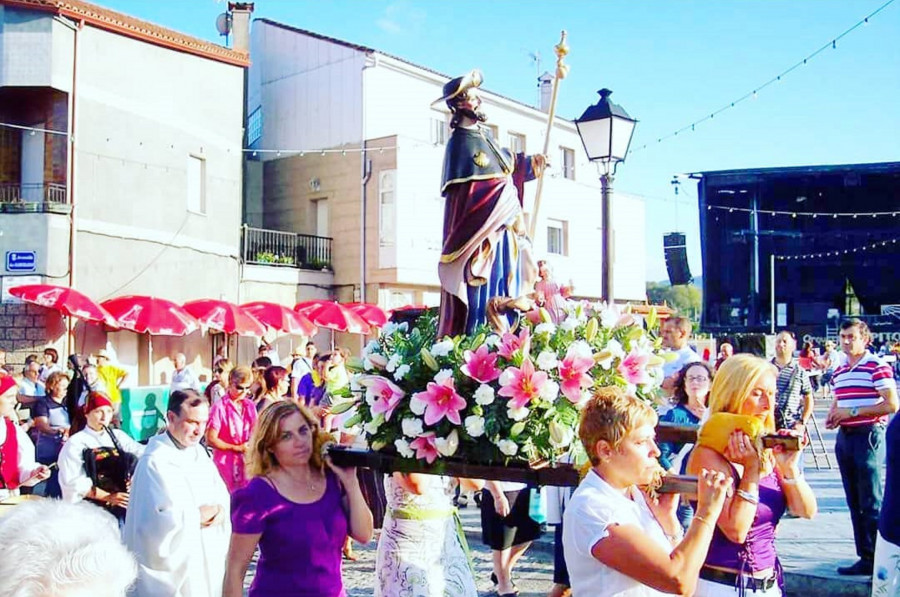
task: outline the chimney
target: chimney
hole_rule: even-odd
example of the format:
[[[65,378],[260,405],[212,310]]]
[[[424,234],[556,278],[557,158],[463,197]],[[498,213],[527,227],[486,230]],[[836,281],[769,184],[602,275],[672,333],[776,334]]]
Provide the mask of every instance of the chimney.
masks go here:
[[[232,28],[233,38],[232,49],[241,52],[249,53],[249,41],[250,17],[254,9],[254,3],[250,2],[228,2],[228,10],[232,17]]]
[[[552,91],[552,87],[554,76],[550,73],[545,71],[545,73],[538,78],[538,84],[540,96],[540,110],[546,113],[549,113]]]

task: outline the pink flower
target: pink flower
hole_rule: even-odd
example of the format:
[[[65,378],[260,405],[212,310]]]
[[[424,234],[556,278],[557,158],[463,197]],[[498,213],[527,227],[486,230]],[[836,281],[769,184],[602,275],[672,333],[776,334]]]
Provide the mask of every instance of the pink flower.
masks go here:
[[[498,350],[500,356],[510,359],[517,350],[521,349],[523,357],[526,357],[530,349],[530,332],[527,327],[523,327],[518,336],[509,332],[502,334],[500,346]]]
[[[488,383],[500,377],[501,372],[496,366],[496,362],[498,358],[498,354],[489,352],[488,346],[483,344],[474,352],[466,350],[464,354],[465,363],[461,368],[462,372],[469,377],[482,383]]]
[[[617,369],[622,375],[627,383],[636,385],[649,383],[650,377],[647,371],[647,365],[651,355],[640,353],[633,349],[620,363]]]
[[[526,358],[523,362],[521,368],[511,367],[507,368],[500,381],[503,386],[499,391],[499,395],[510,398],[509,403],[516,409],[524,407],[534,398],[539,396],[544,385],[548,380],[548,375],[542,371],[536,371],[532,361]]]
[[[426,391],[417,393],[412,396],[426,404],[424,416],[424,422],[428,425],[433,425],[445,417],[456,425],[461,425],[460,410],[466,407],[466,402],[455,390],[453,378],[447,375],[438,382],[428,382]]]
[[[418,437],[410,443],[410,448],[416,449],[416,458],[420,459],[424,458],[430,465],[439,455],[435,442],[436,438],[435,432],[426,432]]]
[[[385,420],[389,421],[395,409],[405,394],[403,390],[386,378],[374,375],[364,376],[359,379],[359,384],[367,388],[367,399],[371,405],[371,412],[373,416],[381,413],[385,413]]]
[[[559,371],[561,383],[560,386],[562,392],[571,402],[576,404],[581,400],[582,394],[582,389],[590,386],[593,381],[591,377],[587,374],[594,364],[593,358],[579,353],[574,347],[570,347],[565,357],[559,365]]]

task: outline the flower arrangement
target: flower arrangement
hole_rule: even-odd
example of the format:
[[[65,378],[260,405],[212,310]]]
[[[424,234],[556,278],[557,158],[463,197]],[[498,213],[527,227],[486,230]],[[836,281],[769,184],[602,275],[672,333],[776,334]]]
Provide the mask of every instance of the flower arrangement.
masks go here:
[[[618,385],[649,401],[658,397],[664,359],[659,353],[660,342],[655,335],[656,315],[652,310],[646,320],[614,305],[567,301],[565,319],[554,325],[545,311],[536,323],[524,317],[514,332],[496,334],[484,326],[471,336],[435,338],[436,317],[423,315],[412,328],[407,323],[385,325],[379,338],[366,345],[352,382],[357,397],[334,403],[333,412],[339,413],[357,407],[356,415],[345,425],[362,424],[369,448],[431,463],[442,458],[459,458],[470,462],[504,464],[516,461],[552,460],[574,445],[579,409],[595,387]]]

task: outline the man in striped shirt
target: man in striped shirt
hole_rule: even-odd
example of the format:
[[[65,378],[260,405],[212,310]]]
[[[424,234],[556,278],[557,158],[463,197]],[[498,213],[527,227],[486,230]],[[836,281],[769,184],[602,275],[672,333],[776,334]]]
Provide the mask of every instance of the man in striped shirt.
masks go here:
[[[888,416],[898,411],[898,397],[892,369],[867,349],[870,339],[868,327],[863,321],[854,318],[841,323],[840,342],[847,359],[845,363],[836,368],[833,376],[834,400],[826,420],[826,428],[839,428],[835,450],[853,528],[856,550],[860,560],[850,566],[838,567],[838,573],[844,575],[872,575],[878,519],[883,495],[881,466],[885,458],[885,429]]]

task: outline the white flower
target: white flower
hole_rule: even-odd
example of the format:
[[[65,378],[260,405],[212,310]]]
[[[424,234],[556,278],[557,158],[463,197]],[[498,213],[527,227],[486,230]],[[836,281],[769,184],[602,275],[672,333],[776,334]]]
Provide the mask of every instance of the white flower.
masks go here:
[[[501,340],[500,336],[495,334],[491,334],[485,339],[484,344],[491,348],[497,347],[500,344]]]
[[[362,357],[365,357],[372,353],[380,348],[380,343],[376,340],[372,340],[367,343],[362,352]]]
[[[387,358],[383,355],[379,353],[371,353],[367,358],[375,368],[382,369],[387,365]]]
[[[415,414],[420,416],[424,414],[427,404],[419,399],[413,395],[410,399],[410,410]]]
[[[366,433],[369,435],[373,435],[377,433],[378,429],[380,426],[376,419],[365,424],[364,428]]]
[[[389,359],[385,367],[388,372],[392,372],[396,370],[396,369],[401,363],[402,358],[399,353],[394,353]]]
[[[555,421],[551,421],[549,424],[550,443],[555,447],[560,448],[568,446],[571,442],[574,436],[574,431],[570,428],[562,425]]]
[[[614,304],[609,306],[605,306],[600,313],[600,321],[602,326],[606,328],[613,328],[616,324],[621,316],[619,309]]]
[[[548,379],[541,389],[540,396],[543,399],[550,402],[554,402],[559,396],[559,384],[551,379]]]
[[[406,364],[402,364],[394,371],[393,376],[396,381],[400,381],[407,375],[410,370],[410,366]]]
[[[398,452],[402,457],[407,458],[412,458],[415,456],[415,452],[410,447],[409,442],[403,439],[396,439],[394,444]]]
[[[484,425],[485,421],[482,417],[475,415],[465,417],[464,423],[467,433],[472,437],[478,437],[484,434]]]
[[[482,405],[488,405],[494,402],[495,396],[494,388],[486,384],[481,384],[474,393],[474,397],[477,404]]]
[[[402,433],[406,436],[415,438],[423,433],[423,425],[422,420],[411,418],[404,418],[401,422]]]
[[[574,354],[580,357],[585,357],[589,358],[593,356],[592,350],[590,346],[586,341],[582,340],[578,340],[570,345],[569,350],[574,351]]]
[[[610,355],[597,363],[604,369],[610,369],[614,360],[624,358],[625,354],[626,354],[620,342],[614,339],[610,339],[603,351]]]
[[[433,345],[430,351],[433,357],[440,357],[447,356],[453,349],[455,345],[452,339],[445,339]]]
[[[547,334],[552,336],[556,330],[556,326],[551,322],[545,322],[539,324],[534,328],[533,333],[535,335]]]
[[[499,384],[504,387],[510,384],[512,375],[514,375],[506,368],[501,374],[498,380]]]
[[[445,457],[450,457],[457,451],[459,444],[459,438],[458,433],[455,429],[445,438],[436,438],[435,443],[435,447],[440,454]]]
[[[361,391],[362,387],[359,382],[361,375],[360,373],[352,373],[349,378],[350,383],[350,387],[352,391]]]
[[[366,372],[367,371],[372,371],[374,368],[374,364],[370,361],[368,356],[364,356],[363,359],[363,366]]]
[[[515,408],[508,404],[507,409],[507,414],[512,420],[516,421],[520,421],[526,418],[530,412],[527,407]]]
[[[561,330],[569,332],[573,331],[577,328],[578,324],[578,320],[575,318],[570,316],[565,319],[559,326]]]
[[[548,371],[557,367],[558,361],[556,353],[552,351],[543,351],[537,356],[536,363],[541,370]]]
[[[408,331],[408,326],[407,322],[403,322],[399,324],[392,322],[388,322],[381,328],[382,332],[382,335],[391,335],[397,332],[404,332]]]
[[[514,441],[507,439],[500,439],[496,444],[502,453],[508,456],[513,456],[517,454],[518,450],[518,445]]]
[[[443,369],[437,373],[434,377],[434,381],[439,384],[443,384],[448,379],[452,378],[453,372],[451,369]]]

